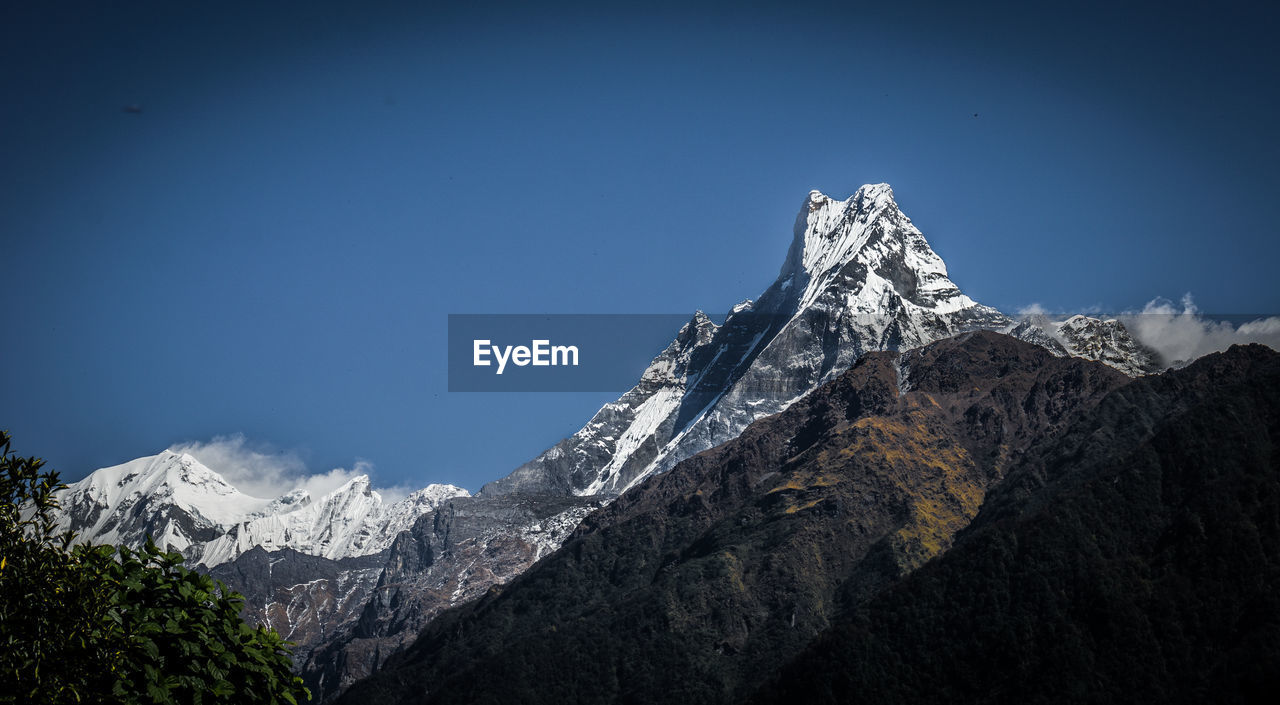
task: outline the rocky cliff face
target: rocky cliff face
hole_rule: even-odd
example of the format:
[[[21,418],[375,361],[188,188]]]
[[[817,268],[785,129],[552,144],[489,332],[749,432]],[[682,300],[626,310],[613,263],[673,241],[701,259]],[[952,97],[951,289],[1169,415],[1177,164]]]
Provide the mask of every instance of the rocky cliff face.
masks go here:
[[[358,619],[376,584],[386,558],[387,550],[376,554],[344,558],[336,560],[302,553],[290,548],[268,551],[260,546],[241,554],[236,560],[220,564],[209,571],[212,576],[223,581],[245,596],[243,615],[251,623],[272,625],[287,641],[295,642],[292,648],[295,663],[304,663],[314,649],[325,644],[344,628]]]
[[[457,497],[418,519],[410,531],[402,533],[387,553],[376,581],[369,591],[357,616],[319,648],[298,662],[316,701],[334,697],[357,679],[367,676],[416,637],[423,627],[446,608],[473,600],[496,585],[504,584],[556,549],[569,536],[586,514],[601,506],[599,502],[570,496],[512,495],[494,498]]]

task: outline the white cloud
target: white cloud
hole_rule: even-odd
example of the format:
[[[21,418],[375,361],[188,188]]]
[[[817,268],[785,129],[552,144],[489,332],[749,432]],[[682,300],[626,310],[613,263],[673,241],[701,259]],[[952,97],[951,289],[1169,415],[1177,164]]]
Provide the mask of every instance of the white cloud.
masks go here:
[[[350,469],[335,468],[325,472],[314,473],[308,471],[305,464],[295,452],[275,450],[264,444],[250,443],[242,433],[225,436],[218,436],[207,442],[189,442],[171,446],[170,450],[188,453],[246,494],[262,498],[273,498],[296,489],[305,489],[314,498],[318,498],[360,475],[371,475],[374,466],[367,461],[358,459]],[[386,501],[394,501],[409,493],[403,486],[387,489],[377,488]]]
[[[1280,317],[1261,318],[1238,325],[1204,317],[1195,306],[1192,296],[1188,293],[1182,297],[1181,307],[1167,299],[1157,298],[1147,304],[1141,313],[1121,316],[1123,323],[1140,342],[1155,350],[1167,364],[1181,364],[1213,352],[1222,351],[1234,344],[1261,343],[1280,350]]]
[[[406,485],[397,485],[389,487],[377,487],[376,490],[381,496],[386,503],[394,503],[406,498],[410,493],[424,488],[418,487],[413,487]]]
[[[1063,320],[1069,316],[1061,312],[1052,312],[1036,301],[1030,304],[1017,309],[1016,314],[1021,318],[1040,317],[1056,320]],[[1070,315],[1080,314],[1088,316],[1096,316],[1106,313],[1106,309],[1099,304],[1093,304],[1079,309],[1072,310]]]

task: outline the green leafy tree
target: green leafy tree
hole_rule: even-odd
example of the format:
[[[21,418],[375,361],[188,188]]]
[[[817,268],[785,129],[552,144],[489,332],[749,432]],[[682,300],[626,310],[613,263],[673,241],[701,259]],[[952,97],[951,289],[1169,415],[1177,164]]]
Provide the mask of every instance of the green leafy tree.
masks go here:
[[[43,460],[12,455],[9,433],[0,431],[0,642],[0,702],[47,703],[290,703],[309,700],[309,693],[291,672],[287,643],[273,630],[248,625],[239,617],[242,598],[220,582],[183,567],[181,554],[165,552],[149,541],[142,550],[111,546],[72,546],[75,534],[55,528],[56,491],[62,488],[54,471],[43,471]]]
[[[8,433],[0,432],[0,635],[0,701],[75,702],[90,700],[110,685],[108,678],[118,657],[116,644],[101,631],[105,614],[97,587],[68,549],[74,536],[69,532],[57,532],[52,515],[57,506],[53,493],[61,487],[55,473],[42,472],[43,460],[13,456]]]

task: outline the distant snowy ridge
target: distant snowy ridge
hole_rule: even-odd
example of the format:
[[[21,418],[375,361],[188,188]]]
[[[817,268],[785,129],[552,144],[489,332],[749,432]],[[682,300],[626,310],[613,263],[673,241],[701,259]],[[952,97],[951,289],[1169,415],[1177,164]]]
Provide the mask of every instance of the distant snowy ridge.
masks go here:
[[[1057,354],[1075,356],[1102,362],[1133,376],[1160,371],[1164,366],[1156,352],[1146,347],[1131,334],[1123,322],[1116,318],[1103,319],[1077,314],[1062,320],[1054,320],[1042,313],[1034,313],[1024,317],[1022,327],[1034,326],[1052,338],[1052,342],[1037,341]],[[1063,349],[1059,350],[1053,343],[1057,343]]]
[[[270,550],[290,548],[299,552],[334,559],[373,554],[388,548],[400,532],[410,527],[417,518],[451,497],[470,496],[466,490],[450,485],[433,484],[389,505],[370,487],[368,475],[359,475],[315,501],[305,490],[295,490],[272,500],[246,495],[189,454],[167,451],[96,471],[60,493],[59,526],[77,531],[82,542],[140,545],[149,534],[158,545],[182,552],[189,563],[210,567],[232,560],[258,545]]]

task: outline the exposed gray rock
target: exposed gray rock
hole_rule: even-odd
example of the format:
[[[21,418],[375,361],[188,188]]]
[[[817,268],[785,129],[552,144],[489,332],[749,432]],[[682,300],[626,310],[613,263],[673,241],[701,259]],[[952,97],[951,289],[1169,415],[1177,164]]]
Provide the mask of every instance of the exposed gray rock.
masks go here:
[[[294,642],[293,652],[296,663],[304,662],[315,647],[325,645],[360,616],[371,592],[376,585],[388,552],[336,560],[301,553],[289,548],[269,552],[258,546],[240,555],[236,560],[218,565],[208,571],[210,575],[225,582],[245,596],[244,617],[254,623],[269,624],[287,640]]]
[[[421,629],[444,609],[468,601],[522,573],[542,557],[559,547],[586,515],[602,505],[598,500],[573,496],[513,494],[489,498],[458,497],[422,516],[409,531],[403,532],[388,551],[374,587],[369,591],[362,610],[323,646],[299,660],[303,675],[317,702],[335,696],[352,683],[364,677],[416,638]]]

